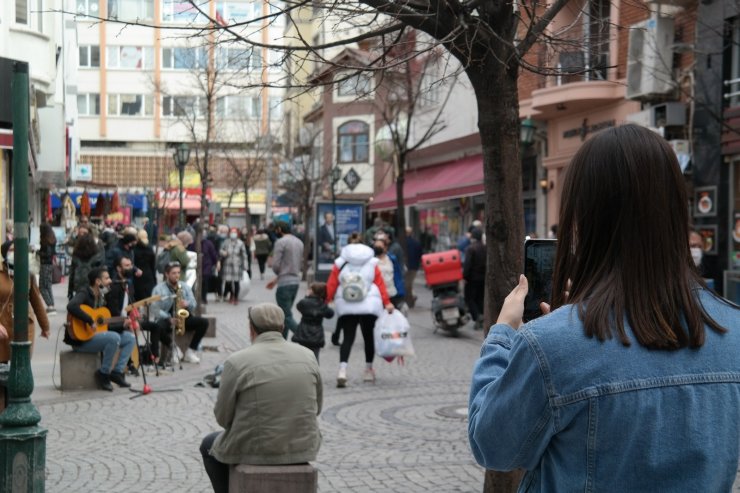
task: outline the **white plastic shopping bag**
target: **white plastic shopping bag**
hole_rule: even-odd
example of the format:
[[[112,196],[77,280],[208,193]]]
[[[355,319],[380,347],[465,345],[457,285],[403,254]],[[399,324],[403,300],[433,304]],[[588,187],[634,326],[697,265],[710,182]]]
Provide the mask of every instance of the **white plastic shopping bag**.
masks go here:
[[[392,361],[396,357],[414,356],[414,351],[410,336],[410,326],[408,320],[399,310],[394,310],[391,314],[384,310],[376,321],[374,332],[375,351],[378,356],[382,357],[388,361]]]

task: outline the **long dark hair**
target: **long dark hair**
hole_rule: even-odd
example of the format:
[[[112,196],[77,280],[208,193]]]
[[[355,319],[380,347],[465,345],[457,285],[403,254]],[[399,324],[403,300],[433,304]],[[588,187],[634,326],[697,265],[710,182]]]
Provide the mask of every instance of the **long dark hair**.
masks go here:
[[[92,234],[88,233],[87,235],[80,236],[76,239],[73,251],[73,257],[76,257],[86,261],[93,257],[98,251],[98,247]]]
[[[41,223],[39,227],[39,236],[41,245],[48,246],[52,246],[56,245],[56,237],[52,228],[48,223]]]
[[[616,335],[625,347],[631,344],[625,330],[625,319],[639,344],[652,349],[696,348],[703,345],[705,338],[704,323],[719,333],[726,332],[703,310],[695,288],[705,285],[693,265],[688,243],[688,209],[684,181],[674,152],[664,139],[648,129],[630,124],[603,131],[586,142],[575,155],[567,171],[563,186],[553,287],[553,309],[568,303],[576,305],[587,335],[603,341]]]

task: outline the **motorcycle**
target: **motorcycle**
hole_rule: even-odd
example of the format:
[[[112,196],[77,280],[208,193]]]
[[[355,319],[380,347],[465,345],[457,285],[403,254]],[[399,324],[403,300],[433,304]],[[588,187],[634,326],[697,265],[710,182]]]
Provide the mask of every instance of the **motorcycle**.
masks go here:
[[[462,279],[462,266],[459,250],[451,250],[443,252],[422,255],[422,264],[425,274],[427,286],[432,289],[433,298],[431,305],[432,317],[435,328],[434,333],[441,329],[455,335],[458,328],[467,324],[470,319],[463,295],[460,291],[459,284]]]

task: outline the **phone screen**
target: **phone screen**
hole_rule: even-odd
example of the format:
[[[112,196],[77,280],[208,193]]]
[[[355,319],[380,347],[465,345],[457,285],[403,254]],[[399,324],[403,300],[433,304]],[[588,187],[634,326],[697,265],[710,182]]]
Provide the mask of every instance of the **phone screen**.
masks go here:
[[[532,320],[542,315],[539,305],[543,301],[549,303],[551,298],[556,246],[556,240],[544,239],[530,239],[525,241],[525,264],[524,273],[528,281],[529,289],[525,300],[524,313],[524,322]]]

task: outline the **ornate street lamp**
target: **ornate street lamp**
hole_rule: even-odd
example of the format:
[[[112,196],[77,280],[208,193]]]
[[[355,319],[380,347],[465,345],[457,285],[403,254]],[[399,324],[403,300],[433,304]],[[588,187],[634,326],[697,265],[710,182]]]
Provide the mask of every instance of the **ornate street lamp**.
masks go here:
[[[342,176],[342,172],[338,165],[332,169],[330,178],[331,180],[332,204],[332,208],[334,220],[333,226],[334,230],[333,235],[334,239],[334,243],[333,248],[335,258],[337,255],[337,226],[336,203],[336,184],[341,180]]]
[[[185,226],[185,212],[183,206],[183,185],[185,168],[189,160],[190,152],[189,146],[185,143],[181,143],[175,150],[173,157],[174,161],[179,173],[179,229],[183,230]]]
[[[531,145],[534,141],[535,132],[537,127],[533,119],[528,117],[520,123],[520,141],[523,146],[527,146]]]

